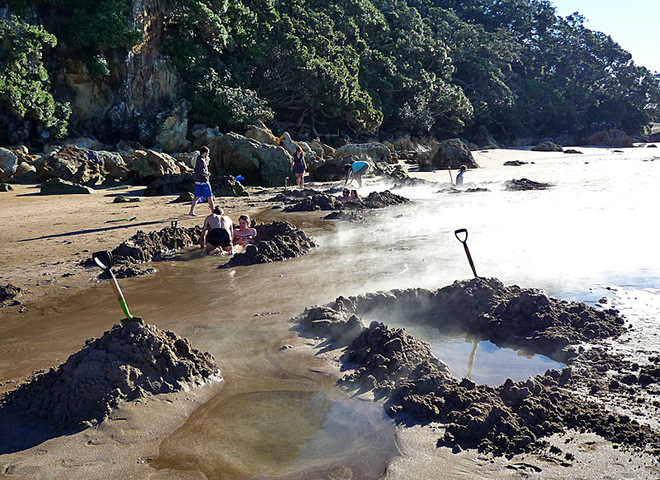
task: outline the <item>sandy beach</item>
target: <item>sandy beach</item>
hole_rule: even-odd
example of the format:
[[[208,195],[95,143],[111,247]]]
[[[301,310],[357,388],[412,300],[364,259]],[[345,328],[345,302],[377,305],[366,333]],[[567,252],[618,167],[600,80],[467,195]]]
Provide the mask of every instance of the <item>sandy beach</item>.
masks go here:
[[[134,311],[146,310],[149,317],[195,342],[200,349],[231,352],[226,358],[215,357],[225,380],[187,391],[149,397],[120,406],[101,425],[72,435],[53,438],[20,452],[0,452],[0,478],[17,479],[83,478],[197,479],[214,478],[384,478],[389,480],[418,478],[485,479],[533,478],[556,479],[627,478],[633,479],[660,478],[660,467],[655,456],[608,442],[593,434],[570,431],[551,437],[550,444],[559,446],[539,453],[492,457],[472,450],[457,452],[436,445],[442,425],[396,427],[396,445],[383,461],[385,468],[364,477],[355,469],[341,467],[349,461],[342,457],[321,466],[312,463],[298,469],[289,452],[282,456],[293,468],[281,471],[275,462],[267,468],[249,464],[249,457],[221,471],[193,458],[197,443],[193,423],[203,421],[198,417],[219,408],[230,410],[228,402],[255,391],[269,392],[286,387],[297,392],[322,390],[333,402],[334,383],[339,377],[338,351],[319,356],[317,340],[296,337],[287,320],[301,312],[301,307],[325,302],[344,292],[343,287],[360,288],[361,280],[304,293],[308,298],[288,298],[277,292],[276,281],[294,278],[295,259],[280,267],[270,265],[243,267],[225,273],[215,268],[218,258],[204,258],[191,246],[185,261],[206,269],[209,278],[196,283],[194,300],[186,301],[186,285],[193,285],[193,278],[171,279],[187,275],[178,262],[156,267],[156,274],[121,281]],[[163,229],[175,219],[180,227],[200,226],[208,208],[200,204],[197,217],[187,216],[189,205],[172,202],[177,196],[141,197],[142,187],[117,187],[97,190],[93,195],[40,196],[38,185],[13,185],[13,191],[0,193],[0,285],[12,284],[23,290],[16,305],[0,308],[0,394],[14,389],[18,383],[28,381],[33,372],[57,366],[84,345],[87,338],[100,336],[121,315],[107,283],[98,278],[99,270],[82,265],[94,251],[111,250],[137,232]],[[288,220],[303,229],[324,232],[328,229],[315,213],[282,214],[271,198],[282,189],[249,189],[250,197],[218,199],[235,222],[240,214],[247,213],[258,221]],[[491,150],[474,153],[477,162],[490,167],[515,159],[532,164],[559,155],[525,150]],[[223,290],[208,301],[208,309],[222,311],[222,319],[193,321],[188,318],[208,315],[202,307],[191,306],[202,298],[200,291],[211,288],[219,281],[241,298],[230,297]],[[494,167],[469,171],[468,180],[476,185],[490,184],[521,176],[517,172]],[[588,163],[591,155],[625,155],[633,161],[660,160],[647,149],[625,149],[621,154],[598,148],[581,148],[580,166]],[[536,181],[559,182],[571,172],[549,168],[534,177]],[[653,412],[625,399],[615,408],[643,418]],[[411,172],[411,176],[447,184],[447,172]],[[318,261],[320,279],[326,267],[314,255],[304,261],[309,269]],[[140,197],[139,203],[112,203],[120,195]],[[239,345],[226,331],[236,331],[245,342]],[[246,349],[252,335],[260,351]],[[388,427],[373,427],[376,434],[385,436]],[[166,304],[167,297],[180,296],[181,302]],[[371,190],[375,179],[367,179],[365,190]],[[242,450],[238,437],[231,448]],[[330,244],[321,242],[319,252]],[[177,318],[189,319],[179,325]],[[481,246],[477,238],[474,251]],[[231,465],[231,458],[221,465]]]

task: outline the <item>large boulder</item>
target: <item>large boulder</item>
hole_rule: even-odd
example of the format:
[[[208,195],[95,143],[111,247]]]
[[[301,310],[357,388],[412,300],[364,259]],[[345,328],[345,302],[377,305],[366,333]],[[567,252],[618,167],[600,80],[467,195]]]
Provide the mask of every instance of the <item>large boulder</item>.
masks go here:
[[[156,144],[160,146],[164,152],[171,153],[182,151],[187,149],[191,143],[186,137],[188,129],[188,115],[191,105],[187,100],[181,100],[170,109],[158,114],[155,121],[157,133],[154,138]]]
[[[0,181],[6,180],[13,176],[18,166],[18,158],[12,151],[5,148],[0,148]]]
[[[358,144],[347,144],[335,150],[333,157],[339,159],[351,159],[351,161],[356,159],[365,160],[370,160],[375,163],[381,162],[388,163],[396,163],[396,159],[392,155],[389,149],[384,144],[374,142],[370,143]]]
[[[82,185],[93,186],[102,181],[105,171],[104,162],[95,151],[74,145],[65,145],[48,156],[38,168],[37,174],[40,181],[44,182],[52,178],[58,178]]]
[[[344,165],[351,162],[349,158],[339,158],[331,157],[324,159],[319,159],[308,162],[308,167],[310,175],[310,180],[323,182],[340,180],[346,176]]]
[[[589,136],[580,143],[588,145],[593,145],[617,147],[633,147],[636,140],[621,130],[615,129],[610,129],[597,132]]]
[[[291,156],[283,147],[264,144],[235,133],[229,133],[212,140],[209,145],[210,153],[210,163],[209,168],[212,174],[225,174],[235,176],[242,175],[248,184],[252,185],[273,186],[284,186],[284,179],[290,176]]]
[[[563,147],[551,141],[546,141],[548,142],[543,142],[535,146],[531,149],[532,151],[553,152],[562,152],[564,151]]]
[[[462,164],[469,168],[480,168],[468,147],[459,139],[448,139],[435,146],[427,160],[420,156],[420,167],[431,167],[439,169],[444,169],[451,168],[458,169]]]
[[[192,174],[169,174],[155,180],[149,184],[143,194],[145,196],[154,196],[180,194],[185,192],[194,193],[194,182]],[[243,186],[232,177],[227,175],[212,175],[210,181],[213,193],[216,197],[229,196],[249,196]]]
[[[147,151],[136,151],[134,157],[128,165],[130,169],[134,174],[136,179],[146,179],[162,177],[168,174],[179,174],[181,169],[177,166],[175,161],[170,155],[152,150]]]
[[[75,183],[59,178],[52,178],[42,184],[40,194],[45,195],[74,194],[87,194],[96,193],[93,189],[87,186]]]
[[[261,143],[272,145],[279,145],[279,141],[277,137],[272,133],[272,131],[261,122],[260,122],[255,125],[250,125],[246,131],[245,136]]]
[[[291,155],[295,154],[296,151],[299,145],[294,141],[288,132],[285,132],[278,140],[278,144],[282,147]]]

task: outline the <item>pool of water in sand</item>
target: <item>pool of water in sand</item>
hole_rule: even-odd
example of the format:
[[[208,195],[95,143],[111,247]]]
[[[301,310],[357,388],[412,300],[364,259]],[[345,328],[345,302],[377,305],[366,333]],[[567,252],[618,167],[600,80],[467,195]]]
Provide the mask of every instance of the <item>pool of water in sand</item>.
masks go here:
[[[291,220],[315,238],[320,247],[304,257],[283,262],[224,270],[215,268],[222,260],[188,253],[176,259],[155,264],[158,274],[120,281],[132,312],[161,328],[170,329],[190,339],[196,347],[213,353],[222,369],[225,383],[222,390],[164,442],[154,468],[177,466],[206,473],[211,478],[309,478],[334,469],[351,469],[355,478],[380,478],[390,457],[397,454],[395,428],[380,406],[350,398],[335,387],[333,379],[317,370],[320,360],[280,348],[293,340],[289,320],[310,305],[327,303],[335,298],[381,290],[412,287],[438,288],[472,276],[462,246],[452,234],[456,228],[468,228],[468,244],[479,275],[498,278],[507,284],[541,288],[557,297],[619,307],[636,330],[620,348],[633,354],[636,349],[660,350],[660,327],[652,321],[660,311],[660,263],[656,215],[660,162],[645,161],[637,149],[621,155],[605,150],[579,157],[559,154],[523,167],[505,167],[485,154],[478,158],[483,169],[468,172],[468,185],[488,188],[487,192],[451,194],[436,188],[404,189],[396,192],[414,200],[410,205],[375,211],[368,225],[319,222],[320,213],[291,216]],[[71,296],[66,303],[36,308],[28,321],[16,320],[14,337],[0,341],[4,379],[66,360],[61,352],[74,353],[90,336],[98,336],[122,315],[106,282]],[[503,189],[505,180],[522,177],[555,184],[549,191],[509,192]],[[474,363],[486,358],[489,350],[485,344],[477,347]],[[446,188],[446,172],[428,175]],[[274,215],[265,211],[257,220],[268,221]],[[486,374],[483,383],[498,383]],[[456,367],[456,376],[464,376],[463,368]],[[473,344],[459,340],[463,349]]]

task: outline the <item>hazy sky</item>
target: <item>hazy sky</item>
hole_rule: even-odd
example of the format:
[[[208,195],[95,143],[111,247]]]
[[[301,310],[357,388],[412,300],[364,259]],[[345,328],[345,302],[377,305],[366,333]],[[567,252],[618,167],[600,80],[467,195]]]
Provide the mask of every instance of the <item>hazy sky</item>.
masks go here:
[[[556,6],[556,14],[565,17],[576,11],[580,13],[586,18],[585,26],[591,30],[603,32],[607,34],[624,49],[631,53],[636,64],[644,66],[650,70],[660,72],[660,52],[658,35],[660,18],[660,0],[550,0]]]

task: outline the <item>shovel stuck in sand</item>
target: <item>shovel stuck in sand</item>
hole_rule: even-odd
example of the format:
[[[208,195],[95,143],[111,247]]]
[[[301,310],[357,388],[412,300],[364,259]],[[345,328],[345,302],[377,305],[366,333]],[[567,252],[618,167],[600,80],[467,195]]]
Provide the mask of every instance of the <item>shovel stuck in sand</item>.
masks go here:
[[[469,263],[475,278],[478,278],[476,271],[467,243],[468,233],[467,229],[459,229],[454,232],[457,239],[463,244]],[[464,238],[460,238],[462,234],[464,234]]]
[[[126,317],[121,320],[122,325],[128,322],[138,322],[143,325],[144,325],[142,318],[131,315],[123,295],[116,278],[111,269],[113,262],[113,257],[111,251],[100,251],[92,254],[92,256],[96,264],[110,277],[112,286],[121,307]]]

